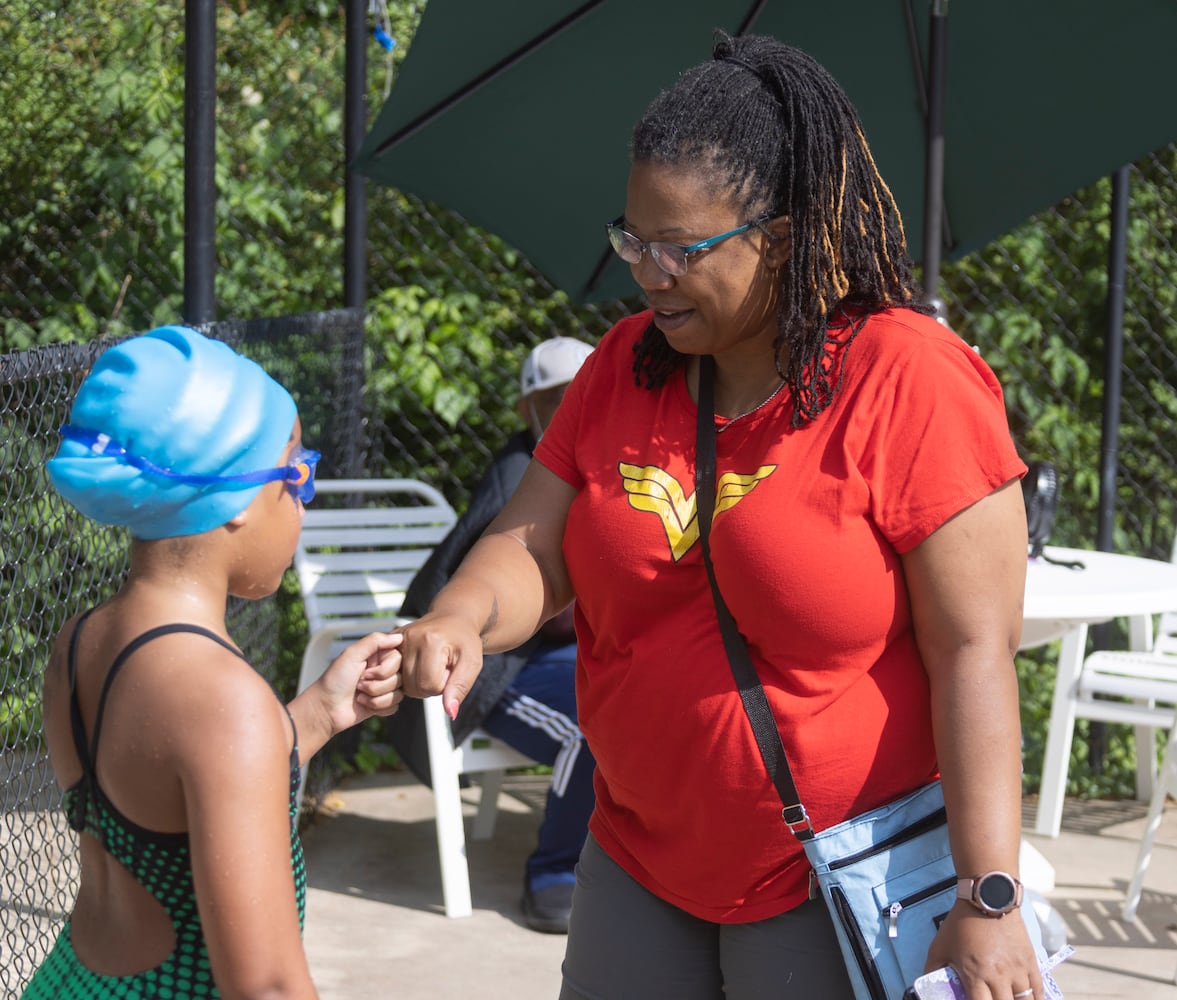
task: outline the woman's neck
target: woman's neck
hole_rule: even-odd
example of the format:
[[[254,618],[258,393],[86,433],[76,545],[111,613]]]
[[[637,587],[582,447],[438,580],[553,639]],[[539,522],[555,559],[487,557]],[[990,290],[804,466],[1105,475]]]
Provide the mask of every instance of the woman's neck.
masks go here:
[[[735,419],[758,409],[780,393],[784,381],[777,371],[772,352],[743,358],[716,358],[713,386],[714,413],[729,419]],[[698,401],[698,383],[699,361],[696,357],[690,363],[688,381],[694,400]]]

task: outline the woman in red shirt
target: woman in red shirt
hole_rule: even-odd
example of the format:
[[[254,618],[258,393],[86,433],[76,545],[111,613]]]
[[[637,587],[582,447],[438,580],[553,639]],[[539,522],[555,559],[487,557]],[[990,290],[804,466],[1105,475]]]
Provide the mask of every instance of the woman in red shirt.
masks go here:
[[[784,827],[726,658],[699,547],[694,490],[696,406],[700,357],[714,358],[718,491],[710,539],[717,578],[763,683],[802,798],[818,830],[897,798],[942,774],[956,868],[964,878],[998,870],[1016,878],[1020,829],[1020,733],[1013,657],[1020,635],[1026,552],[1025,516],[1018,480],[1025,470],[1010,439],[999,385],[975,351],[930,316],[914,283],[897,208],[875,165],[854,109],[831,76],[808,56],[770,38],[719,38],[711,61],[688,71],[652,102],[635,128],[624,212],[607,230],[650,307],[611,329],[573,381],[518,490],[425,616],[405,629],[403,670],[409,694],[442,694],[452,712],[478,672],[482,651],[514,647],[576,596],[579,721],[597,761],[596,805],[574,895],[562,999],[848,997],[851,990],[823,902],[808,898],[808,863]],[[963,900],[949,912],[928,955],[929,968],[953,964],[972,999],[1042,996],[1035,951],[1021,919],[996,919]]]

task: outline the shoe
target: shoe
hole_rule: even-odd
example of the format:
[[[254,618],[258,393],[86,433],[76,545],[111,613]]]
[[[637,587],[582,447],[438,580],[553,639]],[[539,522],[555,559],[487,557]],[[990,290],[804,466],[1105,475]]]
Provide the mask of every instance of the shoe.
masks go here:
[[[525,887],[522,903],[524,918],[528,927],[541,933],[567,934],[571,909],[572,896],[574,887],[574,883],[557,883],[532,892],[531,887]]]

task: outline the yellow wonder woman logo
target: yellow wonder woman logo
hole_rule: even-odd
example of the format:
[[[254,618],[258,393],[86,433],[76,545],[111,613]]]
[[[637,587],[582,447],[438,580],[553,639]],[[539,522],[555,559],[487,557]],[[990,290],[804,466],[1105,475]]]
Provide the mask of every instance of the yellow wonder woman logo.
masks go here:
[[[618,468],[633,509],[654,513],[661,519],[673,558],[677,563],[699,538],[696,498],[694,491],[688,498],[680,484],[672,475],[655,466],[640,466],[620,462]],[[776,465],[760,466],[753,474],[724,473],[719,479],[716,493],[715,516],[736,504],[753,490],[759,481],[766,478],[776,470]]]

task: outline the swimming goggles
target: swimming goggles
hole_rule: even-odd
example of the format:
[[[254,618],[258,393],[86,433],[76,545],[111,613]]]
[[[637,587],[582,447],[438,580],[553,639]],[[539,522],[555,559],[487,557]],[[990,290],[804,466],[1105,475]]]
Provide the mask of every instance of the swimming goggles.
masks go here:
[[[260,484],[275,481],[283,481],[294,496],[305,504],[310,502],[315,495],[314,482],[315,468],[321,457],[319,452],[300,446],[291,454],[289,464],[279,467],[237,474],[223,475],[193,474],[181,473],[158,465],[146,459],[129,452],[106,434],[66,424],[58,430],[62,437],[87,447],[95,454],[120,458],[134,468],[178,482],[194,485],[212,485],[222,483],[253,483]]]

